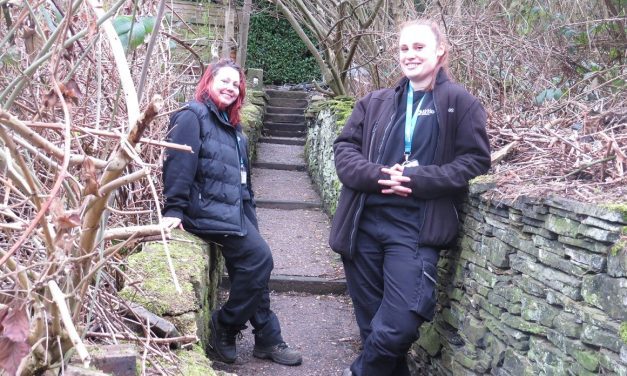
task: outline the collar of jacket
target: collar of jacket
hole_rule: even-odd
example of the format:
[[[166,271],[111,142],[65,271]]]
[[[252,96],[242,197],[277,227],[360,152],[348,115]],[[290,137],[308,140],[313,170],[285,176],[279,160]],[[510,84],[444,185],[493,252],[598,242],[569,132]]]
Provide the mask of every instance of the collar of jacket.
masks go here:
[[[219,109],[218,109],[216,104],[210,99],[209,98],[205,98],[201,103],[202,103],[212,112],[213,112],[217,119],[219,120],[220,124],[229,128],[237,130],[241,130],[241,124],[232,125],[232,124],[226,121],[220,113]]]
[[[435,85],[436,87],[441,84],[445,82],[450,80],[449,76],[448,75],[445,71],[444,69],[440,68],[436,76],[436,83]],[[403,76],[397,83],[395,87],[395,93],[402,93],[405,89],[407,86],[409,80],[407,77]]]

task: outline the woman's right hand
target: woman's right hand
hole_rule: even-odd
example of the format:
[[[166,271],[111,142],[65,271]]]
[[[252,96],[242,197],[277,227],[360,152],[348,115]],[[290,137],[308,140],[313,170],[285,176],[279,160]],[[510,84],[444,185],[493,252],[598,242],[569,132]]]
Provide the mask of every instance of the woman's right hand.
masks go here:
[[[161,223],[162,224],[164,228],[169,229],[180,228],[178,229],[184,230],[181,219],[180,219],[176,217],[163,217]]]

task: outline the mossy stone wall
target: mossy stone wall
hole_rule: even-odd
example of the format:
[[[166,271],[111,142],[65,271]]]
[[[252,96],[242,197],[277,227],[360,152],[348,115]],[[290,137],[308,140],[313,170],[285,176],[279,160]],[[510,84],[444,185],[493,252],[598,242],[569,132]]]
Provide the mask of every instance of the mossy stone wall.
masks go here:
[[[533,375],[627,375],[627,205],[623,202],[610,205],[593,205],[559,197],[519,197],[511,200],[494,194],[489,177],[480,177],[471,182],[469,197],[463,207],[459,242],[455,248],[442,251],[438,269],[438,308],[434,321],[420,327],[420,339],[410,348],[410,364],[414,375],[470,376],[486,374],[504,376]],[[340,187],[332,170],[331,138],[338,130],[333,109],[322,109],[312,118],[308,138],[308,160],[310,171],[327,207],[334,208]]]

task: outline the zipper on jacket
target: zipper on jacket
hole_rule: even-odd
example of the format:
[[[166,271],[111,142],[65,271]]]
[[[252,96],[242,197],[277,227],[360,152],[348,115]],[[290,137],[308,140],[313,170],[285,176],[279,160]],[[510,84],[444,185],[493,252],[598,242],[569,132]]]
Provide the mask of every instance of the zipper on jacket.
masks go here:
[[[241,222],[240,220],[240,232],[238,233],[239,237],[244,235],[244,231],[245,215],[243,205],[243,194],[241,180],[239,186],[240,195],[239,199],[240,213]],[[237,132],[234,128],[234,137],[236,145],[237,155],[237,164],[240,165],[241,170],[241,163],[243,163],[243,159],[241,156],[241,152]]]
[[[353,245],[356,233],[358,226],[357,222],[363,210],[363,207],[365,203],[365,195],[362,193],[360,193],[360,201],[357,210],[353,219],[353,224],[350,237],[349,249],[349,253],[352,259]],[[391,117],[389,122],[384,132],[381,144],[379,146],[379,154],[377,157],[377,164],[379,161],[381,153],[381,149],[385,141],[387,132],[392,124],[396,114],[396,109]],[[374,142],[371,142],[368,152],[368,160],[371,161],[373,146]],[[371,136],[373,138],[380,122],[377,122],[374,127]]]
[[[443,127],[441,120],[439,117],[440,112],[438,111],[438,107],[436,97],[436,91],[434,86],[432,94],[435,111],[436,115],[436,119],[438,123],[438,128]],[[434,151],[434,163],[438,152],[441,134],[441,130],[439,128],[438,135],[438,139],[436,143],[436,147]],[[426,219],[426,204],[427,200],[424,200],[425,204],[422,211],[422,216],[421,227],[423,227]],[[423,234],[422,230],[418,237],[418,244],[420,247],[420,240]],[[456,214],[457,215],[456,207],[454,206]],[[441,161],[439,160],[436,162],[441,163]],[[459,218],[458,221],[459,223]]]

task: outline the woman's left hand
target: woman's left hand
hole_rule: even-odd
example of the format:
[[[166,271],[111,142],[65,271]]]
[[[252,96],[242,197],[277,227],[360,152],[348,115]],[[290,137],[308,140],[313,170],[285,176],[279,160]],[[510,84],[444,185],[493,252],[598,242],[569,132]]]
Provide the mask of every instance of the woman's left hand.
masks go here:
[[[385,167],[380,170],[385,173],[390,175],[390,179],[382,179],[378,180],[379,184],[385,187],[381,192],[383,194],[395,194],[404,197],[408,197],[412,193],[411,189],[407,187],[402,185],[402,183],[407,183],[412,180],[408,177],[403,175],[404,168],[401,164],[396,164],[391,167]]]

